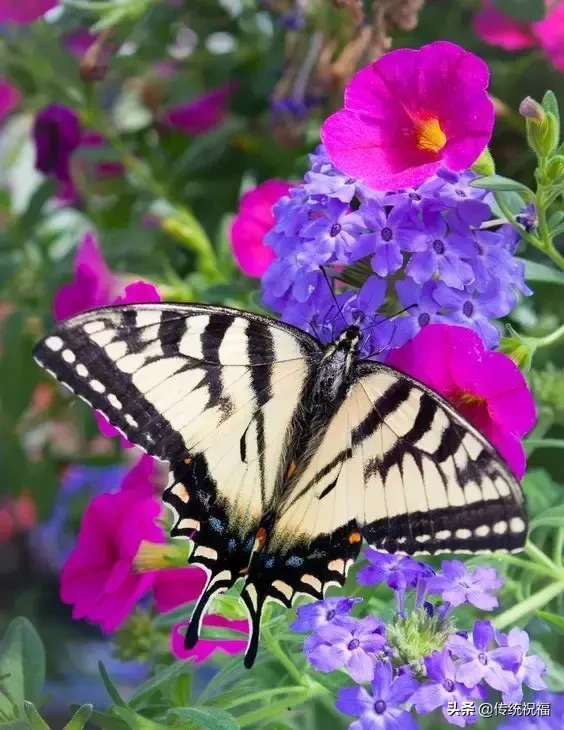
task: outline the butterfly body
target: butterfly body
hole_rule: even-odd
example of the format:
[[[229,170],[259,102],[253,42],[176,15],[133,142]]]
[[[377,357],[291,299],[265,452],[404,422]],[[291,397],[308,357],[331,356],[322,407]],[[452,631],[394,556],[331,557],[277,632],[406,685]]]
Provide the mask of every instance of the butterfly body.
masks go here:
[[[268,599],[290,607],[299,594],[321,599],[329,585],[342,585],[365,540],[379,550],[425,553],[521,549],[526,537],[526,513],[521,488],[493,447],[452,405],[417,381],[385,365],[359,358],[360,329],[352,325],[327,346],[300,330],[260,315],[204,305],[153,304],[112,307],[86,312],[60,324],[38,344],[34,353],[39,363],[109,419],[126,437],[157,458],[169,462],[173,480],[162,497],[177,515],[171,535],[190,538],[195,543],[188,562],[206,569],[208,580],[194,610],[186,638],[187,648],[197,643],[202,619],[213,597],[243,580],[241,595],[249,613],[251,629],[245,664],[252,665],[258,648],[261,613]]]

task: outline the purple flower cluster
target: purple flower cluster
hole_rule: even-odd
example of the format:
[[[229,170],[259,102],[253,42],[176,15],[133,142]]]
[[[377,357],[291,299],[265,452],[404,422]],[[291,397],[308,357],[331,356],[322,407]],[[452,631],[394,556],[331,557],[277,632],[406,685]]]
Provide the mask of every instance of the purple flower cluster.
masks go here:
[[[477,705],[493,690],[500,692],[504,703],[522,702],[524,685],[535,691],[547,688],[543,678],[547,668],[538,656],[528,655],[529,637],[525,631],[514,628],[506,634],[496,630],[489,621],[477,620],[471,633],[456,630],[452,622],[453,609],[463,604],[471,604],[482,610],[491,610],[499,605],[494,593],[504,583],[493,568],[480,566],[472,570],[459,561],[444,561],[438,572],[408,556],[392,555],[368,548],[366,553],[370,563],[358,572],[358,582],[362,585],[387,584],[396,593],[397,615],[387,626],[377,617],[352,618],[349,614],[359,599],[333,597],[299,608],[292,630],[312,632],[304,642],[304,652],[310,664],[319,671],[325,673],[343,670],[358,684],[371,683],[372,695],[365,688],[349,687],[339,691],[336,706],[342,712],[360,718],[351,724],[350,730],[410,730],[417,727],[411,710],[424,714],[440,709],[448,722],[462,727],[478,721]],[[473,713],[452,713],[451,708],[472,702]],[[415,590],[413,608],[407,611],[408,590]],[[439,594],[443,602],[435,604],[426,599],[433,594]]]
[[[321,145],[311,157],[311,167],[304,180],[274,206],[276,222],[264,241],[278,256],[263,277],[263,302],[281,314],[281,319],[307,330],[325,342],[339,334],[346,323],[355,322],[365,328],[364,355],[372,355],[385,348],[399,348],[429,322],[456,323],[473,328],[492,349],[499,341],[499,331],[490,320],[507,315],[516,303],[518,293],[531,294],[524,280],[524,266],[513,256],[519,237],[510,225],[483,227],[492,218],[488,192],[469,186],[475,175],[470,170],[459,174],[443,170],[417,188],[385,193],[369,190],[361,181],[345,176],[333,167]],[[320,268],[325,266],[335,280],[341,316]],[[400,316],[388,319],[403,307],[411,308]],[[359,288],[344,290],[341,281]]]

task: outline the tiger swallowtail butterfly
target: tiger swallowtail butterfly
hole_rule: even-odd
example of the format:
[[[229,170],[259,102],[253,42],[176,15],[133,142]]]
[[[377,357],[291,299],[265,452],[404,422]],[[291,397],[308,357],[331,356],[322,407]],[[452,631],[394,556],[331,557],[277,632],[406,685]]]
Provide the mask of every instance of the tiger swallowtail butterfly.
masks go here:
[[[170,464],[171,480],[162,497],[176,515],[171,535],[188,537],[194,542],[189,562],[206,570],[207,582],[194,609],[185,641],[188,649],[198,641],[203,616],[213,597],[243,580],[241,595],[250,617],[250,635],[244,664],[252,666],[258,649],[261,614],[266,601],[274,600],[289,608],[300,593],[320,600],[330,584],[342,586],[364,540],[374,548],[392,552],[435,554],[442,551],[520,550],[526,538],[527,520],[522,489],[494,448],[451,404],[419,382],[389,366],[359,357],[360,328],[350,325],[328,347],[301,330],[268,317],[227,308],[193,304],[136,304],[100,308],[80,314],[56,325],[35,347],[34,355],[38,363],[109,420],[128,439],[154,457]]]

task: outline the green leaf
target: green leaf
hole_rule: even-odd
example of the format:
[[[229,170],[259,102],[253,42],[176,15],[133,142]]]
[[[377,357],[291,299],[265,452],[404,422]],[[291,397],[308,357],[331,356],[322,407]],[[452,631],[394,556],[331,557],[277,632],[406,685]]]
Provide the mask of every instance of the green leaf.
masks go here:
[[[559,633],[564,633],[564,617],[560,615],[547,611],[541,610],[537,610],[536,613],[539,617],[545,620],[557,629]]]
[[[29,722],[30,726],[32,730],[51,730],[47,724],[43,719],[35,706],[32,702],[26,701],[24,703],[24,710]]]
[[[542,20],[545,16],[545,4],[544,0],[492,0],[497,9],[504,14],[521,21],[530,22]]]
[[[94,710],[92,710],[90,716],[90,721],[94,726],[103,730],[128,730],[128,725],[120,718],[110,714],[104,713]],[[77,711],[77,713],[85,707],[89,707],[87,704],[79,708],[75,705],[71,705],[71,709]],[[67,726],[63,730],[69,730]],[[4,729],[0,726],[0,730]]]
[[[141,704],[152,694],[177,678],[191,671],[190,664],[185,662],[176,662],[159,672],[145,682],[132,693],[129,698],[130,707],[136,708]]]
[[[550,473],[544,469],[538,468],[528,470],[523,480],[523,487],[527,500],[527,506],[530,518],[533,518],[541,514],[550,509],[553,505],[561,503],[562,487],[552,480]]]
[[[13,712],[13,705],[23,711],[24,700],[36,700],[39,696],[45,680],[45,653],[43,644],[33,625],[26,618],[18,617],[11,622],[0,644],[0,676],[9,675],[1,682],[0,703],[0,709],[10,716]]]
[[[65,726],[62,730],[82,730],[92,715],[93,709],[93,705],[89,704],[84,704],[77,710],[69,722]]]
[[[534,193],[525,185],[509,178],[498,175],[493,175],[489,176],[481,177],[470,182],[470,186],[481,189],[496,191],[513,191],[518,192],[530,197],[534,197]]]
[[[114,704],[118,707],[129,709],[127,705],[121,697],[117,689],[108,674],[103,662],[99,661],[98,667],[102,680],[107,691]]]
[[[564,505],[560,505],[551,508],[534,518],[530,523],[529,530],[530,532],[535,529],[542,526],[549,527],[564,527]]]
[[[516,258],[525,264],[525,277],[527,281],[532,281],[564,285],[564,273],[556,269],[541,263],[531,261],[517,257]]]
[[[166,716],[174,715],[188,721],[197,723],[202,730],[239,730],[240,726],[234,717],[229,713],[223,710],[217,708],[203,707],[194,707],[190,708],[173,708]]]
[[[547,90],[542,100],[542,106],[544,110],[547,114],[550,113],[555,117],[557,123],[558,135],[558,139],[560,135],[560,118],[558,102],[556,96],[552,90]]]
[[[30,726],[28,722],[16,720],[14,721],[8,721],[4,723],[0,722],[0,730],[30,730]]]

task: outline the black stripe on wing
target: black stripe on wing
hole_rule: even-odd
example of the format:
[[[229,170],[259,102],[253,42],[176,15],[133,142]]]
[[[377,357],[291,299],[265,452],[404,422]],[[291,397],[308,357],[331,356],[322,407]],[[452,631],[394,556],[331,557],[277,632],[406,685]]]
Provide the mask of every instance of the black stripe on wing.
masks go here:
[[[367,512],[370,518],[360,529],[369,544],[390,552],[433,553],[444,551],[474,552],[498,550],[512,551],[521,549],[526,539],[527,518],[523,493],[518,483],[494,447],[447,401],[417,381],[391,368],[378,364],[363,362],[357,366],[358,387],[363,387],[367,396],[376,391],[379,374],[385,383],[393,376],[394,382],[373,400],[373,408],[354,431],[353,442],[363,447],[366,502],[383,497],[376,506],[369,506]],[[410,418],[414,423],[406,428]]]

